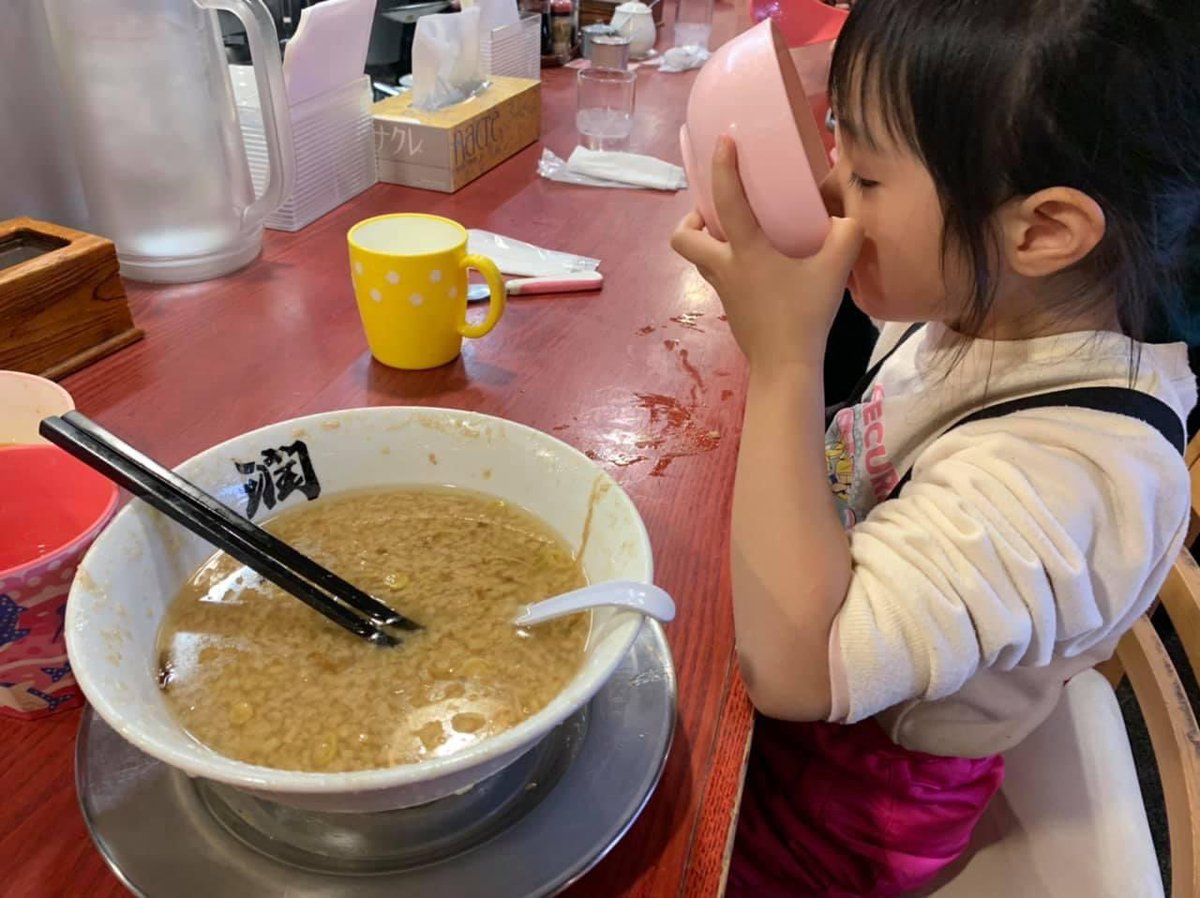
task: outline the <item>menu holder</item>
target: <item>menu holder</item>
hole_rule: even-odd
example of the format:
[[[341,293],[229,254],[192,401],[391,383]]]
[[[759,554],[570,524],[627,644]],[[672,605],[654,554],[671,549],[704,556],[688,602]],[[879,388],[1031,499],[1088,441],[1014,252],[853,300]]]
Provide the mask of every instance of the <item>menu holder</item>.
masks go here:
[[[61,378],[143,337],[143,332],[134,325],[118,267],[117,253],[111,241],[91,234],[28,218],[0,221],[0,368],[27,372],[53,379]]]
[[[481,38],[480,57],[482,71],[486,75],[497,75],[538,80],[541,76],[541,16],[537,13],[522,13],[518,21],[507,25],[495,28]]]

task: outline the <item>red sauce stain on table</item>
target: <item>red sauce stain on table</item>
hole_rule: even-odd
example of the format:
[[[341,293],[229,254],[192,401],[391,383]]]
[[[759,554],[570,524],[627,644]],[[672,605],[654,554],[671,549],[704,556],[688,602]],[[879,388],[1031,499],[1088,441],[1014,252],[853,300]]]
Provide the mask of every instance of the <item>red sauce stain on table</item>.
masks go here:
[[[655,433],[640,440],[634,445],[638,448],[651,448],[660,451],[650,476],[662,476],[676,459],[710,452],[720,445],[720,431],[703,426],[693,418],[694,407],[685,406],[677,399],[659,394],[639,393],[637,399],[640,406],[648,412],[650,427]]]
[[[685,371],[692,380],[697,388],[704,390],[704,384],[700,373],[696,366],[689,361],[688,349],[680,349],[679,356],[681,365]]]
[[[585,455],[594,462],[610,465],[619,468],[627,467],[647,460],[647,456],[617,452],[608,452],[602,455],[595,450],[586,450]]]
[[[704,331],[696,324],[703,316],[703,312],[689,311],[670,318],[671,321],[687,329],[702,333]]]

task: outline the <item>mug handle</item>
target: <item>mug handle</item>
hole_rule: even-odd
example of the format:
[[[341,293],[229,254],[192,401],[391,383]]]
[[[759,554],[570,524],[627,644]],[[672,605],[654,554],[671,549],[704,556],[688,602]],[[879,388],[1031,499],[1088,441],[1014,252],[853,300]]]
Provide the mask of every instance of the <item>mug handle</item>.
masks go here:
[[[461,269],[474,268],[484,275],[490,290],[490,296],[487,314],[483,321],[473,324],[465,320],[465,302],[464,306],[464,320],[459,326],[459,331],[462,336],[469,338],[479,338],[485,336],[496,326],[506,307],[507,293],[505,283],[499,270],[491,259],[478,255],[466,255],[460,263]]]

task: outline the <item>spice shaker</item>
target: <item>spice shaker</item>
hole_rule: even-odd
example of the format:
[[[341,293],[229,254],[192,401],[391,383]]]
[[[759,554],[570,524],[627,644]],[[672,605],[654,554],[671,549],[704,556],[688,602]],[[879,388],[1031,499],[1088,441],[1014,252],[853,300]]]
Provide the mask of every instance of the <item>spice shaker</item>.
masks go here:
[[[573,56],[575,41],[575,23],[574,6],[572,0],[551,0],[551,14],[550,18],[552,45],[552,53],[560,65],[569,62]]]
[[[631,39],[627,36],[620,34],[614,35],[602,35],[594,37],[591,42],[591,54],[590,58],[592,66],[596,68],[627,70],[630,53]]]
[[[619,33],[618,30],[609,24],[603,23],[595,23],[585,26],[580,29],[581,37],[581,55],[587,59],[591,59],[592,41],[597,37],[614,35]]]

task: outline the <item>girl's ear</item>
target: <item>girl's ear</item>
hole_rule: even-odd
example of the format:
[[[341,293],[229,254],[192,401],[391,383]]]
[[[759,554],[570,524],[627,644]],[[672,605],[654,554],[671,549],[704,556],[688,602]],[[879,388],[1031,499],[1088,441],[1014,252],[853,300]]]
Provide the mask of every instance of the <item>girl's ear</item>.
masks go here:
[[[1083,192],[1068,187],[1055,187],[1039,191],[1027,197],[1010,202],[1000,210],[1000,231],[1003,236],[1003,249],[1009,268],[1023,276],[1033,278],[1050,276],[1074,265],[1088,255],[1103,238],[1106,225],[1104,212],[1096,201]]]

